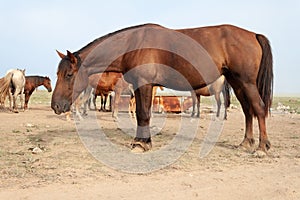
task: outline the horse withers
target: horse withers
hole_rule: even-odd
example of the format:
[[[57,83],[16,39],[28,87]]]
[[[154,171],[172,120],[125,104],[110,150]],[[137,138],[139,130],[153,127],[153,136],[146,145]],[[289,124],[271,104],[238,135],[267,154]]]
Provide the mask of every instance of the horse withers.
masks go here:
[[[273,80],[273,65],[271,48],[268,40],[265,36],[231,25],[223,25],[198,28],[180,29],[173,30],[154,24],[145,24],[123,29],[106,35],[97,39],[73,54],[67,50],[67,55],[63,56],[58,66],[56,85],[52,97],[51,106],[56,114],[69,111],[73,100],[87,87],[88,77],[92,74],[107,71],[113,71],[125,74],[132,72],[130,76],[126,76],[125,80],[133,84],[135,89],[137,126],[136,134],[132,147],[147,150],[151,147],[150,122],[150,112],[153,86],[159,85],[173,89],[187,91],[196,90],[213,82],[222,74],[225,76],[242,106],[245,117],[245,137],[240,145],[253,152],[255,142],[253,132],[253,116],[257,117],[259,130],[259,143],[256,150],[266,152],[271,146],[267,133],[265,121],[272,102]]]

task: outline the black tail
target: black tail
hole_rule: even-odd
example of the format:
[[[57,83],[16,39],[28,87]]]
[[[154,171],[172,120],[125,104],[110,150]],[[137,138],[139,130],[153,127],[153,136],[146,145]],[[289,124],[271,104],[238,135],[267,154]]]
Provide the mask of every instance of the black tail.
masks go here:
[[[257,80],[257,86],[261,97],[265,105],[265,111],[267,117],[269,110],[272,104],[273,92],[273,58],[270,43],[268,39],[263,35],[259,34],[256,34],[256,37],[262,49],[262,56],[259,70]]]
[[[231,98],[230,93],[230,86],[226,79],[225,78],[224,85],[222,91],[222,92],[224,99],[224,104],[226,108],[230,108],[229,107],[231,103],[231,99],[230,101]]]

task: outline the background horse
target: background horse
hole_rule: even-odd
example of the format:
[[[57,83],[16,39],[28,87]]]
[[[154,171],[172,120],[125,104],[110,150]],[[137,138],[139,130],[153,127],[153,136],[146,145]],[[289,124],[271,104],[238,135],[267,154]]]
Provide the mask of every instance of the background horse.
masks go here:
[[[133,84],[135,89],[137,124],[136,136],[132,144],[132,148],[141,148],[145,151],[151,149],[150,120],[150,113],[153,85],[160,85],[177,90],[189,91],[198,89],[212,83],[223,73],[233,89],[242,106],[246,122],[245,135],[241,145],[252,152],[254,144],[253,127],[253,117],[257,116],[259,131],[259,144],[257,150],[265,152],[271,147],[267,134],[265,120],[272,102],[273,80],[273,61],[270,43],[265,36],[231,25],[224,25],[198,28],[180,29],[173,30],[154,24],[146,24],[127,28],[106,35],[97,39],[73,54],[68,51],[66,56],[62,54],[58,68],[56,85],[52,97],[51,106],[56,114],[68,111],[72,102],[72,98],[77,97],[88,85],[88,77],[92,74],[107,71],[117,72],[125,74],[130,71],[134,72],[126,77],[126,81]]]
[[[100,73],[91,75],[88,80],[89,86],[75,101],[74,107],[75,108],[76,115],[81,121],[82,117],[80,113],[80,109],[81,105],[84,105],[83,114],[87,113],[86,112],[86,105],[92,93],[93,98],[92,101],[96,110],[96,97],[100,95],[105,97],[101,99],[101,107],[99,111],[106,111],[105,108],[108,94],[113,91],[115,94],[112,103],[112,116],[117,119],[118,111],[118,106],[121,94],[124,90],[128,89],[133,96],[133,90],[131,85],[125,81],[121,73],[110,72]],[[70,121],[70,113],[68,112],[67,116],[67,120]]]
[[[200,117],[200,96],[210,96],[214,95],[217,103],[217,111],[216,116],[219,117],[221,104],[220,94],[222,91],[224,102],[224,119],[227,119],[227,109],[230,105],[230,91],[229,85],[224,76],[222,74],[216,81],[209,85],[203,88],[198,89],[191,92],[192,100],[193,103],[192,118],[195,114],[195,105],[197,101],[197,117]]]
[[[1,82],[3,83],[0,88],[1,101],[3,101],[1,104],[5,105],[4,104],[5,99],[7,95],[9,96],[10,106],[10,110],[17,113],[18,112],[17,107],[16,100],[18,95],[20,95],[21,109],[23,109],[23,95],[25,83],[25,68],[24,70],[16,69],[12,69],[8,71],[7,70],[6,76],[3,78]],[[13,109],[12,106],[12,100],[13,102]]]
[[[93,89],[94,87],[94,96],[93,103],[96,109],[96,96],[100,95],[104,97],[103,100],[101,97],[101,107],[99,111],[104,110],[102,111],[106,111],[105,107],[106,105],[107,97],[110,92],[114,91],[115,94],[113,98],[112,105],[112,116],[117,119],[118,111],[118,106],[121,95],[124,90],[129,89],[129,90],[133,96],[133,91],[132,86],[124,80],[123,76],[121,73],[111,72],[106,72],[104,73],[94,74],[89,77],[89,86],[90,84]]]
[[[24,89],[25,99],[24,109],[27,109],[28,107],[28,102],[30,98],[30,97],[36,88],[42,85],[49,91],[47,92],[52,92],[51,82],[50,78],[46,76],[47,77],[39,76],[25,76],[25,78],[26,80]]]

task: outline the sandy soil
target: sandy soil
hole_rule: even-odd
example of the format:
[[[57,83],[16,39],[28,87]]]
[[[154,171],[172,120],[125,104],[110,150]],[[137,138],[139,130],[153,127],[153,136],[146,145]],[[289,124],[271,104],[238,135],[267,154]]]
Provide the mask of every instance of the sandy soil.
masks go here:
[[[222,132],[211,152],[204,158],[199,157],[200,148],[206,135],[213,113],[202,113],[197,133],[191,145],[176,162],[165,168],[144,174],[132,174],[113,169],[94,158],[85,147],[77,131],[74,121],[68,122],[63,115],[58,116],[53,113],[48,105],[32,105],[29,111],[14,114],[6,111],[0,111],[0,199],[283,199],[300,199],[300,115],[275,113],[267,121],[269,137],[272,147],[268,156],[262,157],[235,148],[243,140],[244,126],[244,118],[240,109],[230,109]],[[155,114],[154,118],[159,121],[165,120],[162,131],[153,137],[153,152],[170,142],[178,130],[181,117],[188,117],[188,114],[177,114],[163,115]],[[131,138],[122,131],[114,120],[110,117],[111,113],[103,113],[97,112],[97,117],[108,138],[117,145],[127,148]],[[258,143],[257,124],[255,120],[255,128],[256,146]],[[90,111],[88,116],[93,115],[94,111]],[[41,152],[32,153],[36,150],[41,150]]]

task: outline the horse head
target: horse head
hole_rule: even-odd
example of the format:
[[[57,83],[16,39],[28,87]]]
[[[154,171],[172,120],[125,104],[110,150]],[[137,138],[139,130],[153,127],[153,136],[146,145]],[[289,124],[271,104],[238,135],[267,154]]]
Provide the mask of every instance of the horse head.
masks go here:
[[[58,66],[57,75],[57,80],[54,91],[52,95],[51,107],[57,115],[66,112],[70,110],[70,106],[72,103],[72,98],[73,88],[76,76],[77,75],[80,63],[79,58],[75,56],[75,55],[68,51],[67,50],[67,55],[65,55],[57,51],[58,54],[61,59],[61,60]]]
[[[48,91],[48,92],[52,92],[51,82],[50,78],[46,76],[45,78],[44,76],[43,84],[46,88]]]

